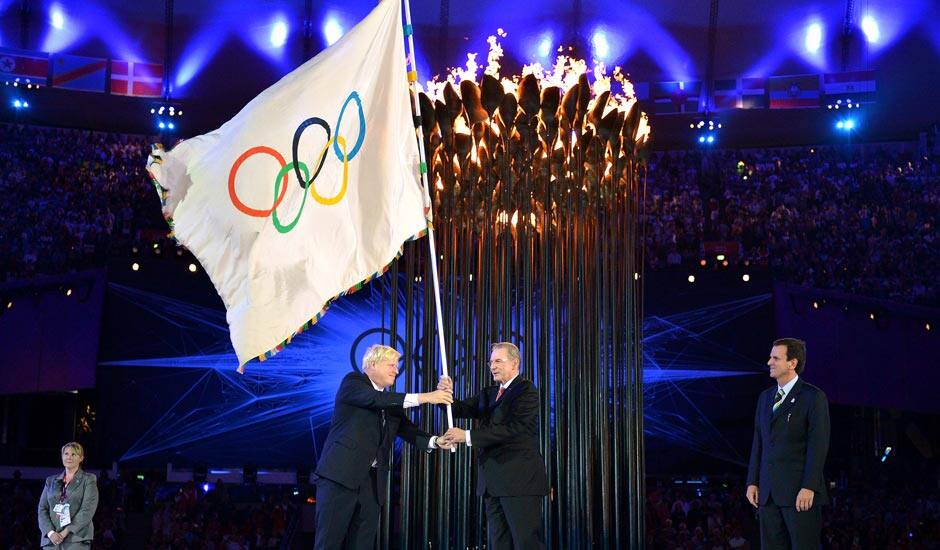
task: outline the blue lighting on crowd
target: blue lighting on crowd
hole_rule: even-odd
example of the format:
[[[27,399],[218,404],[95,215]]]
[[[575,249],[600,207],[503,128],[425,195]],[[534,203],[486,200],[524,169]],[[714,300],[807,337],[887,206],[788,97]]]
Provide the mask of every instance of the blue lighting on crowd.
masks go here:
[[[328,15],[324,23],[322,31],[323,31],[323,36],[328,46],[331,46],[339,40],[343,36],[344,32],[343,27],[335,15]]]
[[[276,48],[280,48],[284,46],[287,40],[288,32],[288,27],[285,21],[278,19],[273,23],[269,39],[271,46]]]

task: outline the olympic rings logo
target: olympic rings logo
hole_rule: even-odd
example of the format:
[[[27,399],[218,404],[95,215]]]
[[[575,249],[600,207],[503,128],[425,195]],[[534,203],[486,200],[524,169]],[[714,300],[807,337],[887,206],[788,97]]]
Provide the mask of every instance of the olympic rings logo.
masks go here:
[[[295,130],[292,142],[292,159],[289,164],[278,151],[268,146],[254,146],[242,153],[235,161],[231,167],[228,179],[228,191],[231,202],[236,209],[249,216],[263,218],[271,216],[275,228],[282,234],[290,232],[296,225],[300,218],[307,198],[307,192],[318,203],[329,206],[339,203],[347,192],[349,162],[357,156],[363,144],[366,132],[366,124],[362,102],[357,91],[352,91],[347,97],[341,109],[335,125],[337,135],[333,136],[329,124],[320,117],[312,117],[305,120]],[[250,158],[259,154],[271,156],[279,163],[280,169],[275,176],[273,205],[268,209],[259,209],[250,207],[240,200],[235,187],[237,173],[242,164]],[[321,171],[331,147],[333,153],[343,164],[343,176],[339,191],[333,197],[325,197],[317,192],[314,183]],[[305,130],[312,126],[319,126],[326,134],[326,143],[319,154],[316,169],[311,177],[308,166],[297,158],[300,140]],[[293,171],[301,188],[304,192],[300,207],[294,219],[286,224],[282,223],[277,214],[277,209],[286,195],[288,184],[288,174]],[[355,102],[358,109],[359,133],[351,150],[347,150],[347,140],[338,134],[344,115],[351,102]]]

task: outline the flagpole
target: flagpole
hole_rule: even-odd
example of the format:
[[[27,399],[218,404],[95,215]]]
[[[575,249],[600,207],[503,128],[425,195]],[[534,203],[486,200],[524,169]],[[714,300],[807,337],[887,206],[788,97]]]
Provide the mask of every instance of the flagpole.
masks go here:
[[[445,344],[444,332],[436,249],[433,225],[433,210],[427,174],[428,168],[424,144],[423,125],[419,122],[416,126],[418,137],[420,161],[420,169],[428,215],[428,242],[436,311],[438,338],[440,350],[442,377],[450,377],[448,369],[447,352]],[[405,12],[405,24],[404,32],[408,45],[408,57],[411,69],[408,73],[409,86],[414,107],[420,118],[421,114],[420,102],[416,91],[417,74],[416,58],[414,48],[413,30],[409,0],[403,0]],[[451,404],[446,406],[448,428],[453,428],[453,416]],[[452,447],[451,451],[456,452]]]

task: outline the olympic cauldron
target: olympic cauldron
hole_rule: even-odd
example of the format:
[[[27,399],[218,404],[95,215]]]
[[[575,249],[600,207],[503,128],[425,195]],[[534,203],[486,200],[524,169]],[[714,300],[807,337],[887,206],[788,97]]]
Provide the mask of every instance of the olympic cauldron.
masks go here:
[[[499,45],[492,37],[489,61],[481,79],[472,53],[465,69],[455,69],[443,80],[429,82],[418,96],[438,249],[445,343],[454,372],[456,397],[468,397],[492,382],[486,366],[490,342],[513,341],[522,349],[522,375],[534,381],[542,393],[541,440],[552,488],[544,513],[548,548],[622,548],[643,546],[642,288],[641,225],[643,184],[651,129],[629,82],[617,68],[608,76],[605,68],[561,55],[549,71],[533,64],[512,78],[499,77]],[[482,548],[486,541],[482,506],[473,493],[477,475],[468,449],[454,454],[401,453],[402,505],[396,520],[399,547]],[[407,341],[422,342],[417,358],[405,357],[419,366],[404,373],[409,388],[423,387],[436,378],[433,292],[426,250],[413,242],[393,271],[424,289],[422,293],[392,288],[392,312],[403,305],[410,318],[392,328]],[[440,426],[441,420],[419,412],[421,425],[431,431]],[[389,544],[391,519],[385,515],[383,541]]]

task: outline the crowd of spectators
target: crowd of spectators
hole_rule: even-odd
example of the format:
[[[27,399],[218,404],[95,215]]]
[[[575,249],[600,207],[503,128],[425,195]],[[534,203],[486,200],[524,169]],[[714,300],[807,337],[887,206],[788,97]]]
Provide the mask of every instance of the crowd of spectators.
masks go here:
[[[937,275],[940,271],[940,157],[911,143],[805,148],[656,152],[649,162],[646,255],[650,269],[695,267],[703,260],[713,264],[713,250],[723,251],[730,267],[767,268],[779,279],[808,286],[906,302],[934,305],[940,303]],[[166,240],[167,230],[155,191],[145,171],[146,158],[154,138],[0,123],[0,217],[4,226],[0,236],[0,281],[103,265],[107,259]]]
[[[39,540],[39,534],[37,514],[39,496],[42,490],[42,481],[24,481],[18,471],[12,479],[0,480],[0,550],[25,550],[35,548]]]
[[[0,216],[3,226],[0,236],[0,279],[27,279],[39,274],[53,274],[103,265],[109,256],[124,253],[143,239],[141,228],[156,227],[156,222],[163,222],[158,199],[146,175],[145,162],[154,138],[148,137],[0,123],[0,193],[4,198],[0,203]]]
[[[822,543],[825,550],[902,549],[940,549],[940,493],[928,484],[917,487],[900,485],[876,487],[864,478],[852,480],[857,484],[847,487],[835,487],[830,492],[830,505],[823,508]],[[648,547],[666,550],[755,550],[761,547],[756,512],[745,499],[742,481],[705,484],[697,488],[673,485],[667,480],[648,480],[646,519]]]
[[[284,488],[273,488],[263,491],[255,486],[249,491],[239,490],[240,496],[233,496],[233,492],[220,480],[214,484],[200,486],[193,482],[158,492],[153,499],[151,536],[147,549],[254,550],[279,548],[287,535],[290,521],[297,514],[297,505]]]
[[[709,250],[722,252],[731,267],[737,265],[770,269],[776,278],[792,283],[879,298],[934,305],[938,304],[938,274],[940,270],[940,156],[917,151],[913,143],[779,149],[689,151],[654,154],[650,163],[646,253],[651,269],[715,263],[717,255],[709,255]]]

